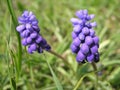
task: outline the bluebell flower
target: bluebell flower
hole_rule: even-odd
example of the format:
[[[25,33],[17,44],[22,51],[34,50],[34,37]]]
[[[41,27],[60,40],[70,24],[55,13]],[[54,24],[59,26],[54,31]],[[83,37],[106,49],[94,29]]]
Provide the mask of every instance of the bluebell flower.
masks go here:
[[[40,29],[38,25],[38,20],[37,20],[35,15],[30,11],[31,12],[27,11],[24,11],[22,15],[18,18],[19,26],[16,27],[16,30],[19,32],[22,39],[22,45],[27,46],[29,47],[27,49],[30,54],[31,54],[36,51],[39,53],[42,53],[44,49],[45,50],[49,51],[51,48],[49,44],[47,42],[39,33],[40,33]]]
[[[99,46],[99,39],[97,35],[96,35],[94,30],[93,28],[97,26],[96,22],[90,22],[90,19],[91,21],[94,17],[94,15],[92,14],[89,15],[87,10],[85,9],[86,10],[81,10],[76,12],[76,16],[79,18],[72,18],[71,20],[73,27],[72,37],[73,41],[71,45],[71,48],[72,52],[76,54],[76,59],[78,63],[85,63],[86,61],[90,63],[94,62],[98,62],[99,60],[99,54],[98,50]]]

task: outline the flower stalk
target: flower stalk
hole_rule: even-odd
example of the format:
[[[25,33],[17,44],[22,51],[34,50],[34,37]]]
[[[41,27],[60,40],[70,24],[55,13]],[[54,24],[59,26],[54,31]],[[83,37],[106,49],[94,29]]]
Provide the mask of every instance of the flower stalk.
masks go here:
[[[61,59],[64,63],[65,64],[75,73],[74,69],[72,68],[70,64],[65,58],[54,51],[53,50],[49,50],[48,52]]]

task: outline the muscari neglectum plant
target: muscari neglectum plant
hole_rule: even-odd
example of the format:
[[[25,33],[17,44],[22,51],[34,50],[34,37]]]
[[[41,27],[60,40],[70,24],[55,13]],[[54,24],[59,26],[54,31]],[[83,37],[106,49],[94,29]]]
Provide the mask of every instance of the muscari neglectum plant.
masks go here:
[[[87,10],[81,10],[76,12],[76,16],[79,18],[72,18],[71,21],[73,25],[74,29],[73,27],[72,37],[73,41],[70,47],[73,53],[77,54],[76,57],[76,59],[78,63],[85,63],[87,60],[87,62],[92,63],[92,65],[96,72],[97,68],[94,62],[98,62],[99,60],[99,54],[98,50],[99,46],[99,40],[98,35],[97,37],[93,28],[97,26],[96,22],[90,22],[94,17],[94,15],[92,14],[89,15]],[[40,29],[38,25],[38,20],[37,20],[35,15],[30,11],[24,11],[22,15],[18,18],[19,25],[16,28],[17,31],[19,32],[22,39],[22,45],[27,46],[28,46],[28,53],[32,54],[33,52],[37,51],[39,53],[43,53],[44,49],[45,50],[64,60],[64,62],[68,63],[62,56],[51,50],[51,47],[43,37],[42,37],[40,33]]]
[[[78,63],[83,63],[87,61],[88,62],[92,63],[94,69],[96,70],[96,67],[94,63],[92,62],[98,62],[99,60],[99,54],[98,50],[99,46],[99,38],[95,35],[95,31],[93,29],[96,25],[96,23],[94,22],[88,22],[95,17],[93,16],[95,15],[88,15],[88,14],[87,10],[81,10],[76,12],[76,16],[80,19],[74,18],[72,18],[71,21],[74,27],[73,30],[72,35],[73,41],[71,45],[71,49],[73,53],[77,54],[76,59]],[[44,50],[49,52],[53,54],[59,58],[61,58],[65,63],[69,64],[64,57],[63,57],[55,52],[51,50],[51,47],[47,42],[41,35],[40,33],[40,29],[38,25],[38,20],[37,20],[35,15],[30,11],[24,11],[22,15],[18,18],[18,22],[19,24],[16,28],[17,31],[19,32],[20,36],[22,39],[21,41],[22,45],[27,46],[27,52],[31,54],[36,51],[39,53],[43,53]],[[11,9],[10,12],[13,17],[12,17],[14,22],[15,20],[15,16],[11,7],[9,0],[8,1],[8,5],[10,6],[9,8]],[[79,83],[78,83],[75,88],[74,90],[77,90]],[[17,20],[16,22],[13,23],[17,23]],[[69,67],[71,67],[70,64]]]
[[[77,15],[78,19],[76,18],[72,18],[71,21],[73,25],[74,28],[73,29],[72,35],[73,41],[71,45],[71,49],[73,53],[77,54],[76,59],[78,63],[84,63],[86,59],[86,61],[91,63],[92,62],[98,62],[99,60],[99,54],[98,50],[99,46],[99,39],[95,34],[95,30],[94,32],[93,27],[96,27],[96,22],[90,22],[94,17],[94,15],[93,14],[89,15],[87,10],[81,10],[76,12],[76,17]],[[40,29],[38,25],[38,20],[37,20],[35,15],[30,11],[24,11],[22,15],[18,18],[19,26],[18,24],[17,28],[16,28],[22,38],[22,45],[27,46],[28,46],[28,51],[29,53],[33,53],[35,51],[39,51],[37,52],[42,53],[44,49],[45,50],[50,51],[51,47],[50,46],[47,42],[40,34]]]

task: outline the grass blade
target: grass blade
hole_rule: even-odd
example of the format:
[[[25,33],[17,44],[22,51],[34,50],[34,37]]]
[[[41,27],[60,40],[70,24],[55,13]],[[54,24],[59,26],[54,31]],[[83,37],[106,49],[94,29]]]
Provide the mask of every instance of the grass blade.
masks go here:
[[[18,68],[17,73],[19,76],[19,74],[21,70],[21,62],[22,56],[22,52],[21,39],[19,33],[15,30],[17,38],[18,40],[18,59],[17,68]],[[10,14],[11,14],[14,26],[14,27],[16,30],[16,26],[18,25],[18,22],[15,14],[12,6],[12,1],[11,0],[7,0],[7,3]]]
[[[53,77],[55,83],[58,90],[63,90],[63,88],[55,74],[52,68],[47,60],[46,61],[48,66],[50,70]]]

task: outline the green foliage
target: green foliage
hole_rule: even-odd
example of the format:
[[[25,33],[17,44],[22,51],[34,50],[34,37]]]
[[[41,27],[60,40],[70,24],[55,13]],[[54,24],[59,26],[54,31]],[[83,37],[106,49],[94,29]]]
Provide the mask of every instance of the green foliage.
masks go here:
[[[58,90],[63,90],[63,88],[55,74],[48,61],[46,60],[48,66],[53,77],[55,83]]]
[[[33,11],[39,21],[39,25],[41,29],[41,34],[48,42],[52,47],[52,49],[61,55],[66,59],[70,65],[66,65],[63,61],[55,56],[48,53],[49,52],[44,52],[45,56],[46,56],[50,66],[49,68],[47,64],[46,60],[43,54],[33,53],[35,54],[28,54],[25,47],[22,48],[22,59],[19,55],[18,52],[20,48],[20,40],[18,44],[18,33],[16,38],[16,33],[15,28],[17,24],[16,21],[12,22],[12,18],[7,5],[7,0],[1,0],[0,1],[0,39],[1,37],[0,44],[0,90],[7,90],[14,89],[21,90],[56,90],[56,87],[60,89],[68,90],[72,90],[77,84],[80,79],[80,85],[78,85],[78,90],[95,90],[96,80],[93,69],[91,65],[87,63],[82,65],[78,65],[75,59],[75,55],[71,53],[69,48],[72,40],[71,35],[72,29],[73,29],[69,18],[75,17],[74,13],[78,10],[86,8],[90,13],[94,13],[96,16],[94,20],[96,21],[98,25],[95,29],[96,33],[100,38],[100,62],[97,63],[98,71],[99,72],[98,79],[97,90],[120,90],[120,67],[119,69],[120,63],[120,26],[119,22],[120,18],[119,12],[120,12],[119,6],[120,4],[119,0],[91,0],[87,1],[83,0],[30,0],[8,0],[13,3],[12,5],[14,14],[13,17],[17,17],[21,15],[22,11],[27,10]],[[21,65],[21,72],[19,78],[17,78],[17,71],[18,73]],[[19,59],[22,62],[18,62]]]

